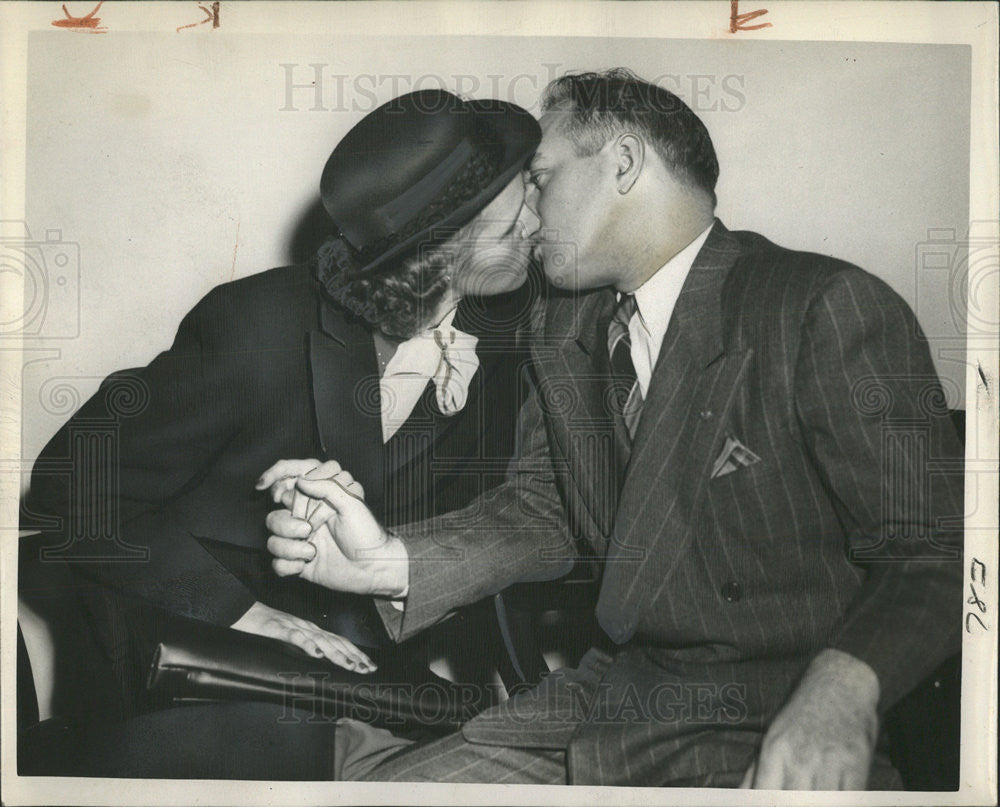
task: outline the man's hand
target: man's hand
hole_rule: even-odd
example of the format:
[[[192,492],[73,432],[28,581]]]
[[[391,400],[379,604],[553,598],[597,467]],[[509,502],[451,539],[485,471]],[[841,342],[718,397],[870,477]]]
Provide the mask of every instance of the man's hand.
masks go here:
[[[371,659],[345,638],[323,630],[313,623],[267,606],[257,601],[232,627],[236,630],[282,640],[298,647],[314,657],[324,657],[345,669],[365,673],[371,673],[377,668]]]
[[[307,520],[296,517],[286,509],[272,512],[267,517],[267,527],[272,534],[267,543],[268,550],[275,556],[271,566],[279,576],[298,575],[305,579],[331,589],[396,598],[405,596],[408,586],[408,555],[401,541],[384,530],[358,495],[351,490],[350,477],[342,472],[330,480],[297,479],[296,489],[317,502]]]
[[[758,758],[745,775],[741,787],[759,789],[816,790],[862,790],[866,788],[878,730],[877,704],[879,696],[879,683],[874,671],[865,663],[842,651],[826,648],[814,658],[788,702],[777,715],[766,734]]]

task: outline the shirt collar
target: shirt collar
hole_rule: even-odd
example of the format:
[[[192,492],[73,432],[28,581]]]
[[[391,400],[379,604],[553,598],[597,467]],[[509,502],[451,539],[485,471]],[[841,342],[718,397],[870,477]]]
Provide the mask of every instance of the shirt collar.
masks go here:
[[[443,317],[439,323],[424,330],[407,340],[400,343],[384,369],[383,376],[410,374],[431,377],[440,360],[440,349],[434,341],[434,331],[449,332],[454,329],[457,334],[465,336],[463,332],[453,328],[452,324],[458,308],[453,308]]]
[[[452,309],[438,324],[399,344],[394,354],[387,364],[380,381],[380,403],[383,441],[387,442],[410,417],[429,380],[433,381],[438,409],[443,415],[452,416],[464,408],[469,392],[469,383],[479,367],[479,360],[476,352],[477,338],[452,326],[457,309]]]
[[[650,336],[658,344],[662,342],[680,292],[696,258],[714,225],[714,221],[685,247],[668,261],[639,287],[634,292],[638,309],[639,321]]]

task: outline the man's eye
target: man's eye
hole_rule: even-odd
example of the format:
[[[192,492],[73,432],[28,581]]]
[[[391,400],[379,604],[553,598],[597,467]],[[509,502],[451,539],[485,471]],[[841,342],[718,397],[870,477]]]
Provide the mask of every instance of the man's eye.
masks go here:
[[[529,180],[537,189],[541,189],[542,185],[541,178],[543,174],[539,172],[537,173],[533,173],[529,176]]]

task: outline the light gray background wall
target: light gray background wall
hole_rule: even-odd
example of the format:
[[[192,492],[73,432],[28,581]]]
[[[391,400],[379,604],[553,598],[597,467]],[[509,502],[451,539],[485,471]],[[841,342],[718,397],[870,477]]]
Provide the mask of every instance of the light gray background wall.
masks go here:
[[[782,245],[835,255],[865,267],[891,284],[918,312],[952,405],[961,405],[964,392],[963,238],[968,227],[970,50],[963,46],[570,38],[352,38],[255,35],[227,36],[220,31],[207,36],[109,33],[101,37],[31,34],[29,56],[26,213],[35,255],[48,256],[46,299],[29,283],[30,329],[41,337],[26,344],[22,457],[30,461],[69,414],[115,369],[142,365],[169,345],[181,315],[214,285],[288,262],[305,217],[316,201],[319,173],[332,146],[363,114],[395,95],[419,87],[442,86],[474,96],[498,95],[537,110],[537,94],[549,78],[564,71],[624,65],[676,92],[699,112],[713,136],[721,163],[718,216],[731,228],[757,230]],[[71,263],[57,271],[53,257],[62,250]],[[79,274],[75,276],[75,244],[79,244]]]

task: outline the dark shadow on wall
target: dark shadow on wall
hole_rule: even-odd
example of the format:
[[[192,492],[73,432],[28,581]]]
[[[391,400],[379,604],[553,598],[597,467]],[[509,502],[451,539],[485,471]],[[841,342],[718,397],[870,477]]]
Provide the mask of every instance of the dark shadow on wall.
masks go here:
[[[315,198],[305,206],[298,218],[298,222],[294,228],[286,248],[286,253],[290,262],[295,264],[307,262],[313,257],[317,249],[329,235],[333,234],[334,227],[319,198]]]

